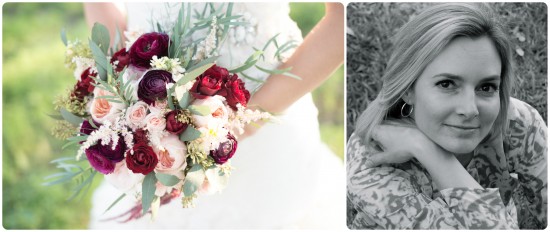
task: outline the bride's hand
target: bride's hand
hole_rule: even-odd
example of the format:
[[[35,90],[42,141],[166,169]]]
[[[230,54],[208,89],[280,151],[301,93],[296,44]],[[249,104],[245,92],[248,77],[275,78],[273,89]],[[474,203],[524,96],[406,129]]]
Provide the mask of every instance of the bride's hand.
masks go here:
[[[379,146],[382,152],[369,155],[369,161],[368,167],[375,167],[384,164],[393,164],[406,162],[413,158],[419,158],[416,156],[428,153],[427,149],[434,146],[436,144],[427,137],[411,122],[403,120],[393,120],[389,121],[385,121],[374,129],[372,136],[373,142]]]

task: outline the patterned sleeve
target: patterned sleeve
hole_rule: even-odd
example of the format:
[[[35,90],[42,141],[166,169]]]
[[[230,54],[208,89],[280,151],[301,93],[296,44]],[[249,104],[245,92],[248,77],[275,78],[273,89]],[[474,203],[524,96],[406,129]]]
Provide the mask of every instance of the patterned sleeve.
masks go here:
[[[538,112],[531,106],[526,103],[516,99],[512,99],[510,103],[509,126],[506,136],[505,144],[508,146],[508,161],[511,173],[516,173],[519,180],[520,186],[519,193],[514,196],[518,210],[518,220],[521,228],[527,228],[538,229],[545,228],[547,224],[547,144],[546,140],[547,126]]]
[[[441,190],[439,198],[431,199],[431,183],[421,167],[409,162],[405,169],[386,166],[371,168],[365,168],[365,162],[368,155],[367,149],[356,135],[352,135],[347,143],[348,193],[349,207],[353,207],[355,212],[348,221],[349,229],[517,229],[516,221],[507,214],[499,193],[498,189],[477,189],[457,188]]]

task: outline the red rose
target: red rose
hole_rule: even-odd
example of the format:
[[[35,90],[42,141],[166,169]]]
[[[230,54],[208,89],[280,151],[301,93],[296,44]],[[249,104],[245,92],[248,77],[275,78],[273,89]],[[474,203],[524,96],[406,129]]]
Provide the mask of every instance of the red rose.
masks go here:
[[[129,53],[127,53],[125,48],[123,48],[121,49],[115,53],[113,55],[110,61],[110,63],[114,65],[115,61],[118,61],[115,68],[116,72],[119,72],[123,70],[130,62],[130,57]]]
[[[237,110],[236,106],[238,102],[239,103],[246,108],[248,102],[250,98],[250,92],[245,88],[244,83],[236,74],[232,74],[222,87],[218,94],[225,97],[227,102],[229,106],[235,110]]]
[[[133,44],[129,49],[130,63],[135,66],[141,68],[150,69],[150,62],[153,56],[161,57],[169,55],[168,54],[169,36],[164,33],[151,32],[153,33],[146,33],[139,37]]]
[[[134,139],[134,143],[143,143],[147,144],[148,143],[147,132],[145,130],[141,129],[137,129],[134,133],[133,135]]]
[[[80,80],[75,84],[74,89],[72,95],[82,99],[92,93],[95,87],[93,84],[94,82],[91,76],[96,78],[97,74],[97,73],[92,70],[90,69],[92,68],[88,68],[82,72]]]
[[[177,120],[178,110],[174,110],[169,112],[165,115],[166,119],[166,131],[176,135],[181,133],[187,129],[188,125],[187,123],[183,123]]]
[[[228,133],[227,136],[228,140],[224,143],[220,143],[218,149],[210,151],[210,155],[214,160],[217,164],[223,164],[233,157],[234,153],[235,153],[237,148],[237,144],[238,144],[235,138],[235,137]]]
[[[216,66],[218,65],[214,65],[211,67],[202,74],[200,76],[196,77],[196,81],[189,92],[196,98],[199,99],[203,99],[208,96],[212,96],[216,94],[221,88],[223,84],[229,76],[228,70],[222,67]]]
[[[146,175],[152,171],[153,171],[156,166],[158,162],[157,156],[151,147],[144,143],[138,143],[132,148],[134,152],[133,156],[129,151],[126,155],[126,163],[128,168],[134,173],[140,173]]]

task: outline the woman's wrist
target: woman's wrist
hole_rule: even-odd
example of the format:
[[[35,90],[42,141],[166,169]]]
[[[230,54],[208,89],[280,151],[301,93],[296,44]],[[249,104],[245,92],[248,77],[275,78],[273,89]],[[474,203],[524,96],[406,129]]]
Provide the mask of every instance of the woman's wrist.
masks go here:
[[[467,171],[453,154],[434,144],[433,146],[429,146],[422,153],[415,152],[415,156],[419,162],[423,165],[430,174],[434,182],[435,182],[439,189],[456,188],[463,187],[470,188],[483,189],[477,182]]]

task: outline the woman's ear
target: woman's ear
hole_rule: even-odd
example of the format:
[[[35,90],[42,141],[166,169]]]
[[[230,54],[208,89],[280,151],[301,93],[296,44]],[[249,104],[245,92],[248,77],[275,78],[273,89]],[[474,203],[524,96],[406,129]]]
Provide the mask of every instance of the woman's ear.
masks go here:
[[[409,88],[402,97],[403,101],[410,105],[414,105],[415,96],[414,91],[412,88]]]

